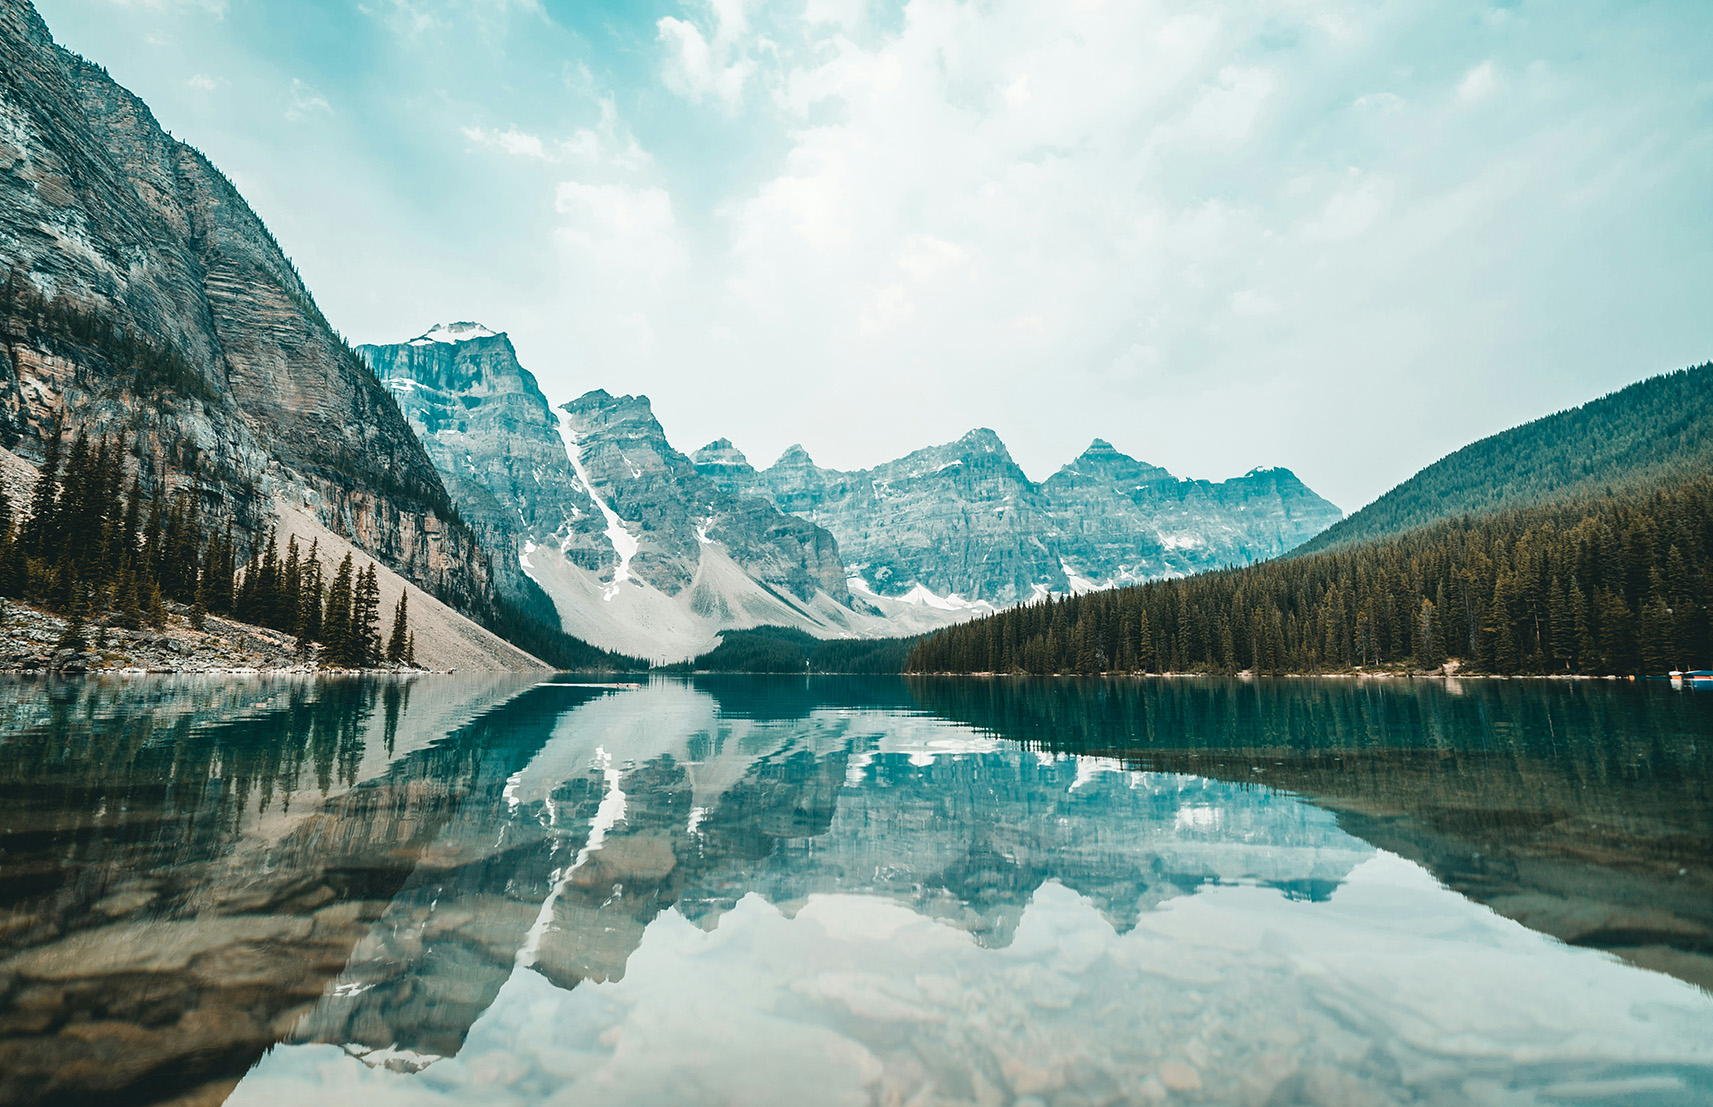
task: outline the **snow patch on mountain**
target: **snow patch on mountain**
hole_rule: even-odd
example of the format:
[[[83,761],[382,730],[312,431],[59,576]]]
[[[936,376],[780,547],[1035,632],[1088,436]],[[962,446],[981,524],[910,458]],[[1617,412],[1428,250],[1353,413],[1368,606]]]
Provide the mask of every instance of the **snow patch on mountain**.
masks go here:
[[[919,583],[902,595],[895,598],[898,602],[950,612],[974,612],[991,613],[997,610],[993,604],[980,600],[965,600],[956,593],[949,593],[945,596],[941,596],[925,586]]]
[[[478,323],[465,321],[446,324],[437,324],[424,334],[408,343],[412,346],[425,346],[438,343],[455,344],[480,338],[496,337],[498,333]]]
[[[619,559],[613,578],[603,594],[603,600],[610,603],[624,581],[631,579],[630,564],[639,549],[638,539],[629,532],[618,515],[597,491],[583,464],[574,431],[570,426],[570,413],[561,409],[557,411],[559,432],[565,444],[568,459],[584,489],[607,522],[606,534]]]
[[[1112,586],[1110,582],[1102,584],[1080,575],[1069,562],[1061,559],[1061,569],[1065,574],[1072,595],[1080,595],[1103,590]]]

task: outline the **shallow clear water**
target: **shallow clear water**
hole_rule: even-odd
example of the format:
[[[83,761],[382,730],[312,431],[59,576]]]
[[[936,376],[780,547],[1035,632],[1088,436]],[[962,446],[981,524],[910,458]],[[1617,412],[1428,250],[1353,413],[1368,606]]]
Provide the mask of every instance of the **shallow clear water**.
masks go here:
[[[755,1104],[1469,1103],[1713,1103],[1713,695],[1609,682],[1071,681],[736,678],[627,687],[439,677],[403,681],[168,678],[0,683],[0,1102]]]

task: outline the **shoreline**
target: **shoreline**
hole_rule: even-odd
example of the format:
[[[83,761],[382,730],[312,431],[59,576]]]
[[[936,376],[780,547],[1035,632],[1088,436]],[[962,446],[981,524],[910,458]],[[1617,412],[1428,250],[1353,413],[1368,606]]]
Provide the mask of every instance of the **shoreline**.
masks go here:
[[[1632,682],[1638,680],[1668,680],[1667,674],[1652,675],[1534,674],[1500,674],[1479,672],[1422,670],[1405,672],[1377,671],[1260,674],[1248,671],[1231,673],[1183,672],[1154,673],[1110,672],[1090,674],[1066,673],[1031,674],[1023,673],[937,671],[903,673],[902,676],[939,677],[975,677],[999,679],[1023,678],[1078,679],[1216,679],[1253,680],[1263,679],[1346,680],[1375,680],[1420,679],[1449,681],[1470,680],[1536,680]]]
[[[34,605],[7,599],[0,601],[0,673],[43,676],[208,674],[213,675],[405,675],[456,671],[392,665],[361,669],[327,668],[299,654],[295,637],[280,631],[209,615],[200,631],[190,625],[188,609],[169,603],[163,626],[131,629],[96,620],[83,627],[84,647],[76,650],[63,644],[70,620]]]

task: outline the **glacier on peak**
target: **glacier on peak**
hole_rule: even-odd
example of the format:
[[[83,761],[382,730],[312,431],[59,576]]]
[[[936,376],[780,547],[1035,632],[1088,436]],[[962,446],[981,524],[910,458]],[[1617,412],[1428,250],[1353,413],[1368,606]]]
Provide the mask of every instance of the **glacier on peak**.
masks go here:
[[[422,335],[407,344],[414,346],[424,346],[438,343],[455,344],[481,338],[497,337],[501,332],[494,331],[481,324],[467,321],[461,321],[448,324],[436,324]]]

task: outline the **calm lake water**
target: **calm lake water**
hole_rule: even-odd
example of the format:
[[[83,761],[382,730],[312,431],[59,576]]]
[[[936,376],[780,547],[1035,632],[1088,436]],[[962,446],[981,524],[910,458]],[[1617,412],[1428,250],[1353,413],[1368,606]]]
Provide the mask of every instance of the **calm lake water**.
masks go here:
[[[310,1104],[1226,1104],[1708,1104],[1713,1086],[1713,694],[1610,682],[1079,681],[730,678],[621,687],[431,676],[407,681],[177,678],[0,683],[0,1102]]]

